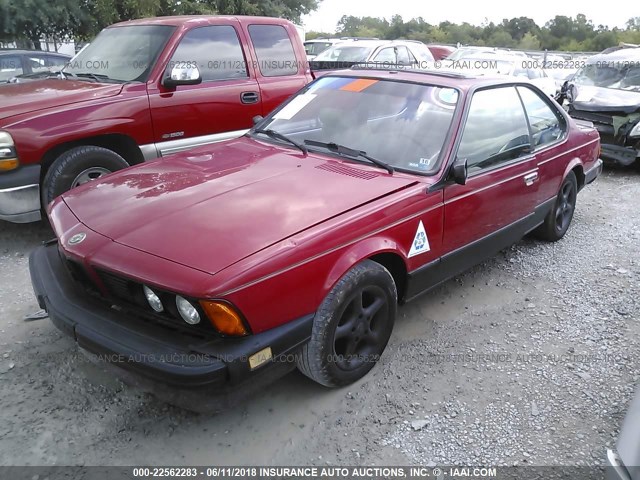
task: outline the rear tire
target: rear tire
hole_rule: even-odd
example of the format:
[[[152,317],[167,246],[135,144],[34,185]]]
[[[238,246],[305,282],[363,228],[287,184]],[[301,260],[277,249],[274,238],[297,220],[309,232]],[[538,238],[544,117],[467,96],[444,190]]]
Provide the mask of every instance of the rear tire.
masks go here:
[[[389,271],[381,265],[370,260],[365,260],[352,268],[341,278],[325,298],[316,313],[314,320],[311,339],[303,348],[297,360],[299,370],[314,381],[329,387],[348,385],[358,380],[368,373],[377,362],[387,344],[391,334],[397,311],[397,292],[395,283]]]
[[[535,236],[543,240],[554,242],[560,240],[566,233],[571,223],[575,209],[578,189],[577,180],[574,172],[569,172],[562,184],[551,211],[546,216],[543,224],[541,225],[533,232]]]
[[[55,198],[65,192],[80,185],[104,176],[112,172],[128,167],[129,165],[122,157],[113,151],[102,147],[94,146],[81,146],[70,149],[57,158],[46,173],[43,183],[41,194],[42,204],[44,208]]]

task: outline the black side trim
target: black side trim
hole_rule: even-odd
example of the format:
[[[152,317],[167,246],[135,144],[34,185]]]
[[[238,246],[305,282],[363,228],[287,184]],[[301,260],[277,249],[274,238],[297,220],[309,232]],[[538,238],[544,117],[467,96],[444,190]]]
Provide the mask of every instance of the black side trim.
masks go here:
[[[523,237],[542,223],[552,207],[556,199],[553,197],[537,207],[533,213],[484,237],[445,255],[441,258],[419,268],[408,274],[407,289],[404,302],[407,302],[424,293],[434,288],[471,267],[491,257],[503,249],[517,242]]]
[[[28,165],[17,168],[19,169],[0,174],[0,190],[8,189],[18,187],[29,185],[38,184],[40,183],[40,165]]]

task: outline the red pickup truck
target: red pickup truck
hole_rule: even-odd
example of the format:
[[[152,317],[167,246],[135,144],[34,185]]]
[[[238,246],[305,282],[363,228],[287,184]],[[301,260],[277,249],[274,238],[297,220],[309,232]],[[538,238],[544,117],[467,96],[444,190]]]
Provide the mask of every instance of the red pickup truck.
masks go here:
[[[38,81],[0,86],[0,220],[24,223],[41,219],[41,207],[63,192],[116,170],[175,153],[196,146],[239,136],[251,127],[254,116],[268,114],[286,99],[312,80],[303,45],[294,25],[286,20],[262,17],[185,16],[135,20],[116,24],[105,29],[60,72]]]

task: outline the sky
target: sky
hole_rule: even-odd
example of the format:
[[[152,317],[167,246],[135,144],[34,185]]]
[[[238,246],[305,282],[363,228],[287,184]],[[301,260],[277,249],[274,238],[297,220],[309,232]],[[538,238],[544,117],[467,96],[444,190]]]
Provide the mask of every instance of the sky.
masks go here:
[[[428,2],[424,0],[322,0],[319,9],[309,15],[303,17],[303,23],[306,31],[315,31],[334,32],[338,21],[344,15],[382,17],[389,19],[396,14],[401,15],[405,21],[421,16],[430,24],[436,24],[443,21],[458,23],[467,22],[479,26],[485,21],[499,23],[502,19],[523,16],[530,17],[541,26],[556,15],[562,15],[574,17],[579,13],[583,13],[597,26],[601,24],[611,27],[623,27],[628,19],[633,16],[632,8],[628,8],[637,1],[612,3],[612,8],[603,8],[605,2],[598,0],[587,2],[583,0],[540,0],[520,2],[512,1],[508,3],[467,0],[444,1],[440,0]]]

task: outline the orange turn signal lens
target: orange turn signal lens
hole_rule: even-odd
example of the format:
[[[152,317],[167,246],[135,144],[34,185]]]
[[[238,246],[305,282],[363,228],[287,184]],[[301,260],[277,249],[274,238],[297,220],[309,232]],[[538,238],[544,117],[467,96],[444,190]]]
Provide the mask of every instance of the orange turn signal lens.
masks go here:
[[[224,335],[235,336],[247,336],[249,332],[240,316],[231,305],[221,302],[201,300],[200,304],[205,312],[210,321],[217,330]]]
[[[19,162],[17,158],[11,158],[9,159],[1,159],[0,162],[0,171],[8,171],[16,169],[19,165]]]

